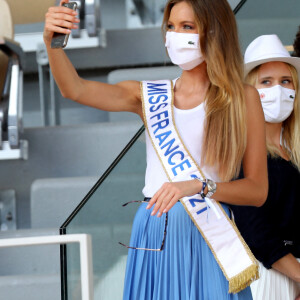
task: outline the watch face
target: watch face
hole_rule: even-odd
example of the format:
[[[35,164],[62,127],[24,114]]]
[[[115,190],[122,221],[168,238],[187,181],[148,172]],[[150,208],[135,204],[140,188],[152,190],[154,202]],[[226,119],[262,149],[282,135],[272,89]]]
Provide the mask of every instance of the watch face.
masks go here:
[[[211,195],[216,192],[216,183],[213,181],[209,179],[207,181],[208,190],[208,194],[212,194]]]

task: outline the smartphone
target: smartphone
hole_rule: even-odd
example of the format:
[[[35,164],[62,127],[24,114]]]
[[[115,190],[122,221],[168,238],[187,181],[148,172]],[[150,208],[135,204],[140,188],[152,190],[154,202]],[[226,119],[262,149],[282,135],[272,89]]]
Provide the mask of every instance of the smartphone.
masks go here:
[[[67,44],[69,36],[69,34],[57,33],[55,32],[52,39],[51,44],[51,48],[65,48]],[[76,10],[77,6],[77,3],[75,2],[70,2],[68,3],[63,3],[62,6]]]

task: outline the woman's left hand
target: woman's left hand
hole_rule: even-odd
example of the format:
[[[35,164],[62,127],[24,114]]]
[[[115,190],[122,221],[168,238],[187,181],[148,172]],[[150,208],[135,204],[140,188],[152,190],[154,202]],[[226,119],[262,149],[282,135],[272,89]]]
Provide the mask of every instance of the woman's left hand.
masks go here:
[[[155,216],[158,211],[157,217],[160,217],[164,213],[168,212],[174,205],[177,201],[183,197],[188,196],[194,195],[200,192],[202,188],[202,183],[195,179],[194,180],[175,182],[168,182],[164,183],[160,189],[156,192],[149,202],[147,209],[149,209],[155,204],[154,208],[151,215]]]

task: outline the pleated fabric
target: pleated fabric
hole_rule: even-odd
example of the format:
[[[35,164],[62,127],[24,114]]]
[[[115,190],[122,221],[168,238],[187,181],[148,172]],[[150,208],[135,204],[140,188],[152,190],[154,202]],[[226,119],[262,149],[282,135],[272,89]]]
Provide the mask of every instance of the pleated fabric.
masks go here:
[[[260,279],[256,281],[251,284],[251,289],[254,300],[294,300],[300,293],[300,283],[298,283],[281,273],[275,270],[271,269],[266,269],[259,261],[260,273]]]
[[[237,294],[228,294],[228,283],[209,248],[196,227],[191,220],[181,203],[179,202],[168,212],[168,221],[167,232],[164,250],[159,252],[129,249],[125,278],[123,300],[222,300],[248,300],[252,299],[250,288],[249,287]],[[138,210],[133,225],[130,246],[146,248],[160,248],[163,237],[165,222],[165,214],[160,218],[151,215],[152,209],[146,210],[147,203],[142,203]],[[228,208],[224,204],[224,209],[228,214]]]

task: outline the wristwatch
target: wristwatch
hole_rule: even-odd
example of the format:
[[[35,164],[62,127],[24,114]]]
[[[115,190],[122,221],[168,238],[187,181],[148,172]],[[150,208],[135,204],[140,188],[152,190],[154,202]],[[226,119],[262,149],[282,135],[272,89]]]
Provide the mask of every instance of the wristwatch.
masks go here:
[[[213,180],[209,179],[205,179],[206,183],[207,183],[207,187],[208,191],[206,195],[205,196],[205,197],[210,198],[211,198],[214,193],[216,192],[217,186],[215,182]]]

